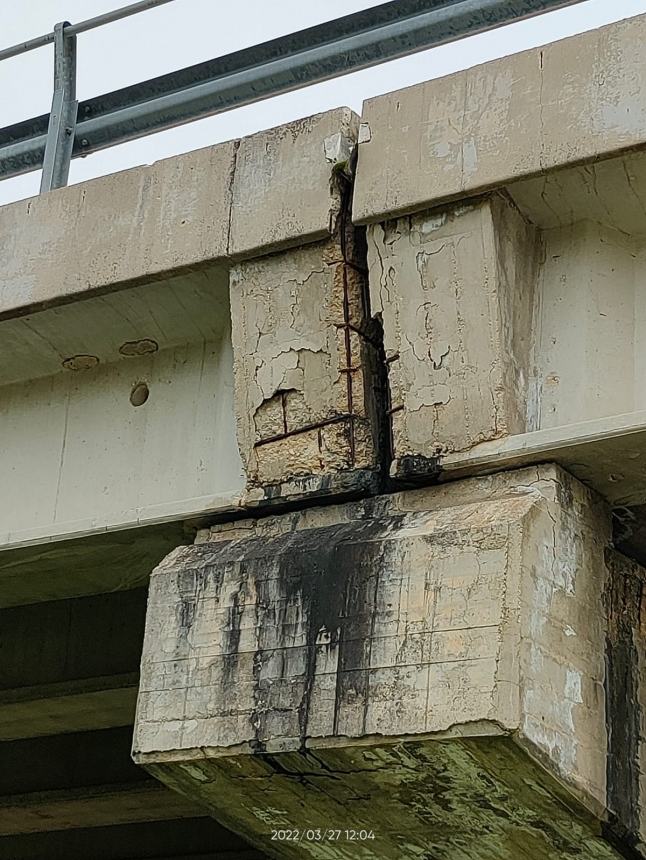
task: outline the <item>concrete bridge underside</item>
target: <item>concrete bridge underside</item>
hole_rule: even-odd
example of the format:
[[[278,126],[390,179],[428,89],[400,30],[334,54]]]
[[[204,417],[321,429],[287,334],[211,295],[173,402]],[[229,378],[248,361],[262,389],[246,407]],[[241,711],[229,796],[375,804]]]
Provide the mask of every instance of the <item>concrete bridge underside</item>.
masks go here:
[[[150,569],[172,548],[189,539],[190,533],[177,523],[4,552],[0,558],[0,666],[0,857],[10,860],[151,860],[256,860],[264,856],[211,818],[201,806],[171,791],[134,764],[130,757]]]

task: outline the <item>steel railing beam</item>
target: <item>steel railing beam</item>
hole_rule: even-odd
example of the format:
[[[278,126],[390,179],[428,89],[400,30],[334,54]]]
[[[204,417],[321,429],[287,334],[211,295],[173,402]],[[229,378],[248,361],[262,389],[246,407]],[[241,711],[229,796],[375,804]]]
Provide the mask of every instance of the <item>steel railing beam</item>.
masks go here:
[[[72,154],[78,157],[149,134],[212,115],[354,71],[366,68],[525,18],[574,5],[585,0],[391,0],[391,2],[209,61],[90,99],[80,104]],[[47,134],[48,116],[42,116],[0,130],[0,179],[37,169],[42,164]]]

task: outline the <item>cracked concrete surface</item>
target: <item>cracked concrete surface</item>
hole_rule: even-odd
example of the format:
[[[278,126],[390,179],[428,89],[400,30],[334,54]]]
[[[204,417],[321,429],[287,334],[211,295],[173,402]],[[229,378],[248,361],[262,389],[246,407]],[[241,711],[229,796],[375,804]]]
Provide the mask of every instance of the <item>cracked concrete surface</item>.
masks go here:
[[[498,196],[436,213],[428,213],[368,227],[369,278],[372,310],[382,318],[391,399],[394,457],[393,474],[400,472],[402,457],[420,454],[428,458],[469,448],[481,442],[525,430],[523,388],[528,372],[534,270],[538,254],[538,234],[505,198]]]
[[[0,208],[0,325],[4,334],[0,386],[0,421],[9,453],[0,466],[7,487],[3,537],[12,542],[127,525],[160,516],[185,516],[263,502],[268,494],[294,497],[338,490],[335,477],[349,490],[370,482],[377,466],[375,381],[377,358],[368,311],[363,233],[349,224],[349,162],[358,120],[348,108],[340,108],[243,138]],[[39,500],[14,501],[36,470],[42,487]],[[136,414],[130,395],[142,383],[151,397]],[[150,355],[121,351],[135,338],[154,347]],[[243,475],[235,439],[234,410],[238,418],[239,446],[249,474]],[[167,443],[181,425],[181,444]],[[114,449],[126,438],[128,456]],[[245,484],[258,495],[239,497]],[[25,381],[39,381],[25,397]],[[95,426],[94,416],[103,412],[110,416]],[[89,518],[87,499],[94,497],[94,512]],[[228,301],[230,269],[233,321]],[[229,342],[233,322],[234,354]]]
[[[598,822],[507,738],[460,738],[449,742],[405,741],[390,745],[377,738],[371,745],[289,753],[278,756],[248,756],[242,763],[232,758],[206,758],[181,765],[156,765],[149,768],[160,779],[186,795],[196,796],[232,829],[242,829],[252,843],[274,858],[325,860],[387,860],[445,858],[449,860],[566,860],[584,857],[588,860],[618,860],[622,856],[601,838]],[[237,801],[241,794],[247,799],[243,805]]]
[[[232,518],[200,532],[194,545],[173,550],[152,575],[134,747],[135,759],[161,780],[204,806],[218,819],[276,857],[497,860],[617,857],[612,841],[644,855],[646,681],[643,654],[644,568],[615,550],[608,504],[644,503],[646,447],[646,299],[641,288],[646,257],[643,17],[368,102],[362,125],[347,108],[0,209],[0,312],[5,358],[0,399],[11,417],[4,520],[39,527],[35,541],[58,536],[87,513],[88,487],[103,487],[89,529],[124,526],[132,516]],[[133,414],[128,396],[147,362],[155,368],[149,406]],[[340,831],[337,839],[271,839],[279,828]],[[52,416],[68,389],[78,398],[58,440]],[[357,133],[361,142],[354,214],[368,229],[351,225],[350,187]],[[15,505],[37,468],[41,488],[35,503]],[[70,359],[95,359],[100,366],[62,377]],[[235,469],[225,507],[212,482]],[[216,430],[234,415],[246,486],[241,495],[233,423]],[[53,492],[55,511],[71,511],[77,519],[42,518]],[[144,480],[123,451],[143,451]],[[101,514],[119,490],[119,517]],[[280,515],[253,506],[285,502]],[[344,832],[364,829],[375,836],[352,840]],[[558,458],[587,485],[551,464]],[[44,577],[19,587],[27,598]],[[502,468],[510,471],[477,479],[472,475]],[[85,409],[93,390],[102,408]],[[198,302],[186,302],[196,281]]]
[[[379,346],[370,322],[362,240],[339,211],[333,239],[234,265],[230,274],[236,411],[239,444],[245,464],[249,490],[280,486],[300,479],[378,469],[376,413],[379,394],[378,372]],[[271,492],[287,495],[292,491],[284,486]]]
[[[444,77],[367,100],[362,113],[360,152],[354,207],[358,223],[371,223],[420,210],[570,164],[595,159],[643,145],[646,114],[646,80],[641,47],[646,38],[646,16],[641,15],[538,48],[502,58]]]
[[[646,153],[639,151],[600,162],[565,168],[540,178],[518,181],[487,196],[368,226],[369,270],[372,310],[382,320],[388,373],[394,459],[390,473],[397,478],[442,474],[447,467],[459,469],[459,454],[472,459],[508,439],[510,449],[532,447],[532,433],[569,428],[579,424],[633,415],[635,425],[646,405],[643,387],[646,301],[640,288],[646,256]],[[626,481],[626,468],[617,462],[594,485]],[[599,460],[582,460],[583,471],[593,471]],[[637,492],[637,482],[633,481],[629,492]]]
[[[233,258],[254,256],[289,245],[321,239],[334,233],[341,205],[339,185],[332,181],[333,165],[346,162],[357,136],[358,118],[349,108],[340,108],[302,119],[241,139],[237,150],[235,172],[232,185],[231,230],[228,253]]]
[[[348,108],[339,108],[238,140],[219,144],[65,188],[0,207],[0,317],[84,297],[98,291],[112,290],[212,263],[252,257],[284,247],[317,241],[333,234],[340,206],[339,187],[331,181],[336,155],[341,158],[356,138],[358,119]],[[70,248],[84,252],[70,253]]]

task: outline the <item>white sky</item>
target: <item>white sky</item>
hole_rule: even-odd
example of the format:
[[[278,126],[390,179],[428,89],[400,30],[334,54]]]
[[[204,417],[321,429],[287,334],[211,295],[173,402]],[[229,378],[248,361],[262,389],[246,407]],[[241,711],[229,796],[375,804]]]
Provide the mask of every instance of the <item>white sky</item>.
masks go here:
[[[347,105],[359,112],[364,98],[451,73],[463,68],[559,39],[646,11],[646,0],[588,0],[578,5],[353,74],[118,146],[72,163],[70,182],[80,181],[250,133],[337,106]],[[78,36],[78,99],[83,99],[347,14],[376,5],[380,0],[241,0],[235,3],[212,0],[179,0]],[[0,127],[50,111],[53,48],[49,46],[0,63]],[[12,8],[4,10],[0,32],[0,48],[50,31],[58,20],[79,21],[128,4],[132,0],[23,0],[15,4],[0,0]],[[0,204],[37,193],[40,177],[38,172],[0,182]]]

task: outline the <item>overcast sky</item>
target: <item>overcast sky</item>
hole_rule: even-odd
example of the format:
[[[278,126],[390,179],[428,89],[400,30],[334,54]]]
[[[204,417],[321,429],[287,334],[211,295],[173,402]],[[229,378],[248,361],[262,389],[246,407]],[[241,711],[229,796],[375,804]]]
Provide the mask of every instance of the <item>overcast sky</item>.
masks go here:
[[[646,11],[646,0],[587,0],[578,5],[353,74],[128,143],[72,162],[70,182],[76,182],[260,130],[327,109],[347,104],[359,112],[364,98],[437,77],[501,56],[534,47]],[[330,19],[376,5],[378,0],[243,0],[234,3],[215,0],[175,0],[169,4],[78,36],[78,99],[84,99]],[[0,127],[50,110],[53,48],[49,46],[0,63]],[[129,0],[25,0],[11,5],[11,9],[5,9],[0,30],[0,48],[48,32],[60,19],[76,22],[128,4]],[[0,182],[0,204],[37,193],[40,174],[34,173]]]

